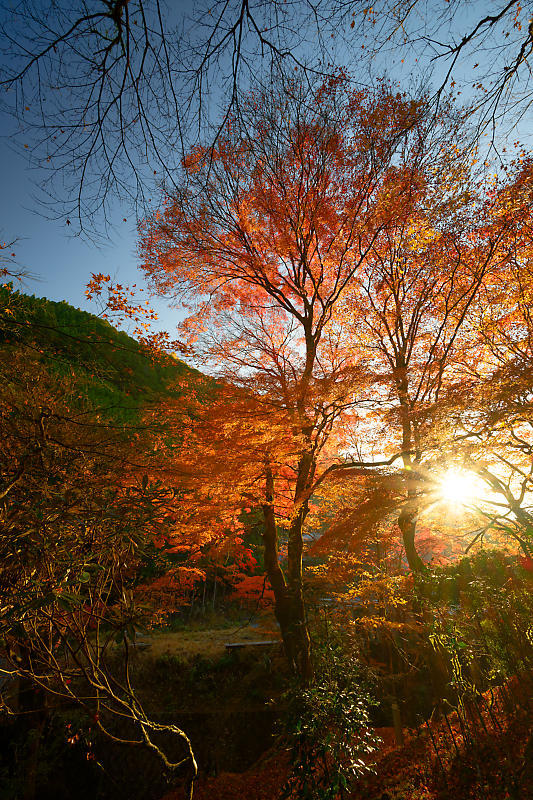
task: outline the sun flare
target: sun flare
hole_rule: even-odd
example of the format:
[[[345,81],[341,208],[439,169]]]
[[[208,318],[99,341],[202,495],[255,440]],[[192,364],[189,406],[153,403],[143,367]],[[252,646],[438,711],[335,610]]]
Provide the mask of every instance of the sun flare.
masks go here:
[[[481,480],[473,473],[463,470],[449,469],[443,476],[439,483],[439,493],[443,500],[451,504],[462,505],[467,505],[472,503],[481,498],[483,494],[483,486]]]

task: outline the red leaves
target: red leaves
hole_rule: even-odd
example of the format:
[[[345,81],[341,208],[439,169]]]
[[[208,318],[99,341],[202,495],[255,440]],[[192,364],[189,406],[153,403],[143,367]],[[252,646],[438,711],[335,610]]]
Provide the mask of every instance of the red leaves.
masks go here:
[[[263,606],[273,604],[274,600],[274,595],[272,590],[266,582],[265,576],[260,575],[250,575],[246,576],[242,576],[235,585],[234,590],[228,599],[237,599],[241,602],[259,604]]]
[[[528,557],[521,556],[518,560],[523,569],[524,569],[529,572],[533,572],[533,558],[528,556]]]

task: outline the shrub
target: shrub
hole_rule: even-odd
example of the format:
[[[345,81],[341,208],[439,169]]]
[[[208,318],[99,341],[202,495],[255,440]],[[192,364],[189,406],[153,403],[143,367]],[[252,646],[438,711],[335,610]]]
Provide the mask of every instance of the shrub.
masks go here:
[[[296,796],[308,800],[331,800],[348,797],[353,783],[372,769],[371,755],[379,742],[370,726],[369,709],[374,704],[358,661],[352,656],[346,653],[338,642],[329,642],[317,646],[315,653],[316,678],[311,686],[294,685],[283,697],[288,706],[282,724],[282,731],[290,761],[290,772],[282,794],[283,799]]]

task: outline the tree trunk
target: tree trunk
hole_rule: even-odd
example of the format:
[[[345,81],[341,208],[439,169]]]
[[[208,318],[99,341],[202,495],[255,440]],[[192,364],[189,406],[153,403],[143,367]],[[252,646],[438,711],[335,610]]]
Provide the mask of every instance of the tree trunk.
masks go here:
[[[415,540],[417,517],[417,509],[410,508],[408,504],[402,511],[398,519],[398,524],[401,531],[407,559],[410,569],[414,572],[421,572],[426,568],[416,549]]]
[[[287,581],[279,564],[277,532],[273,502],[273,476],[268,468],[266,479],[266,497],[263,505],[264,523],[263,537],[265,569],[274,593],[275,601],[275,615],[280,627],[286,655],[292,670],[296,674],[306,683],[312,679],[312,668],[310,642],[306,621],[302,582],[302,558],[303,543],[301,537],[302,511],[297,517],[291,526],[289,534],[289,580]]]
[[[45,699],[43,690],[37,686],[28,678],[19,678],[18,712],[23,715],[27,724],[28,748],[24,766],[25,770],[25,776],[22,800],[36,800],[38,787],[37,780],[43,732],[46,718]],[[23,647],[19,647],[20,660],[24,667],[31,671],[31,662],[29,650]]]
[[[413,481],[412,473],[413,465],[412,451],[413,443],[413,427],[411,419],[411,404],[409,398],[407,371],[403,354],[397,365],[399,381],[397,385],[400,402],[400,409],[402,424],[402,441],[404,469],[408,470],[407,477],[407,500],[398,518],[398,524],[402,535],[406,556],[410,569],[414,572],[423,572],[425,566],[417,551],[415,541],[418,510],[416,482]],[[418,456],[415,455],[415,463]]]
[[[305,604],[303,593],[303,571],[302,564],[303,542],[302,530],[305,517],[307,513],[307,503],[298,512],[296,517],[290,527],[288,545],[288,586],[291,605],[291,634],[294,640],[295,656],[297,660],[297,670],[305,683],[310,683],[313,673],[311,657],[311,646],[306,617]]]

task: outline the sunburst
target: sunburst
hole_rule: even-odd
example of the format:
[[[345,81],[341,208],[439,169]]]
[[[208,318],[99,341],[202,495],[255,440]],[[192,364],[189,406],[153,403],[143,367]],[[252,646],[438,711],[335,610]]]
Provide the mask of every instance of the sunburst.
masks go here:
[[[441,499],[451,505],[458,505],[467,506],[475,504],[483,499],[487,493],[486,487],[483,482],[475,473],[465,470],[450,468],[443,475],[438,483],[437,491]]]

